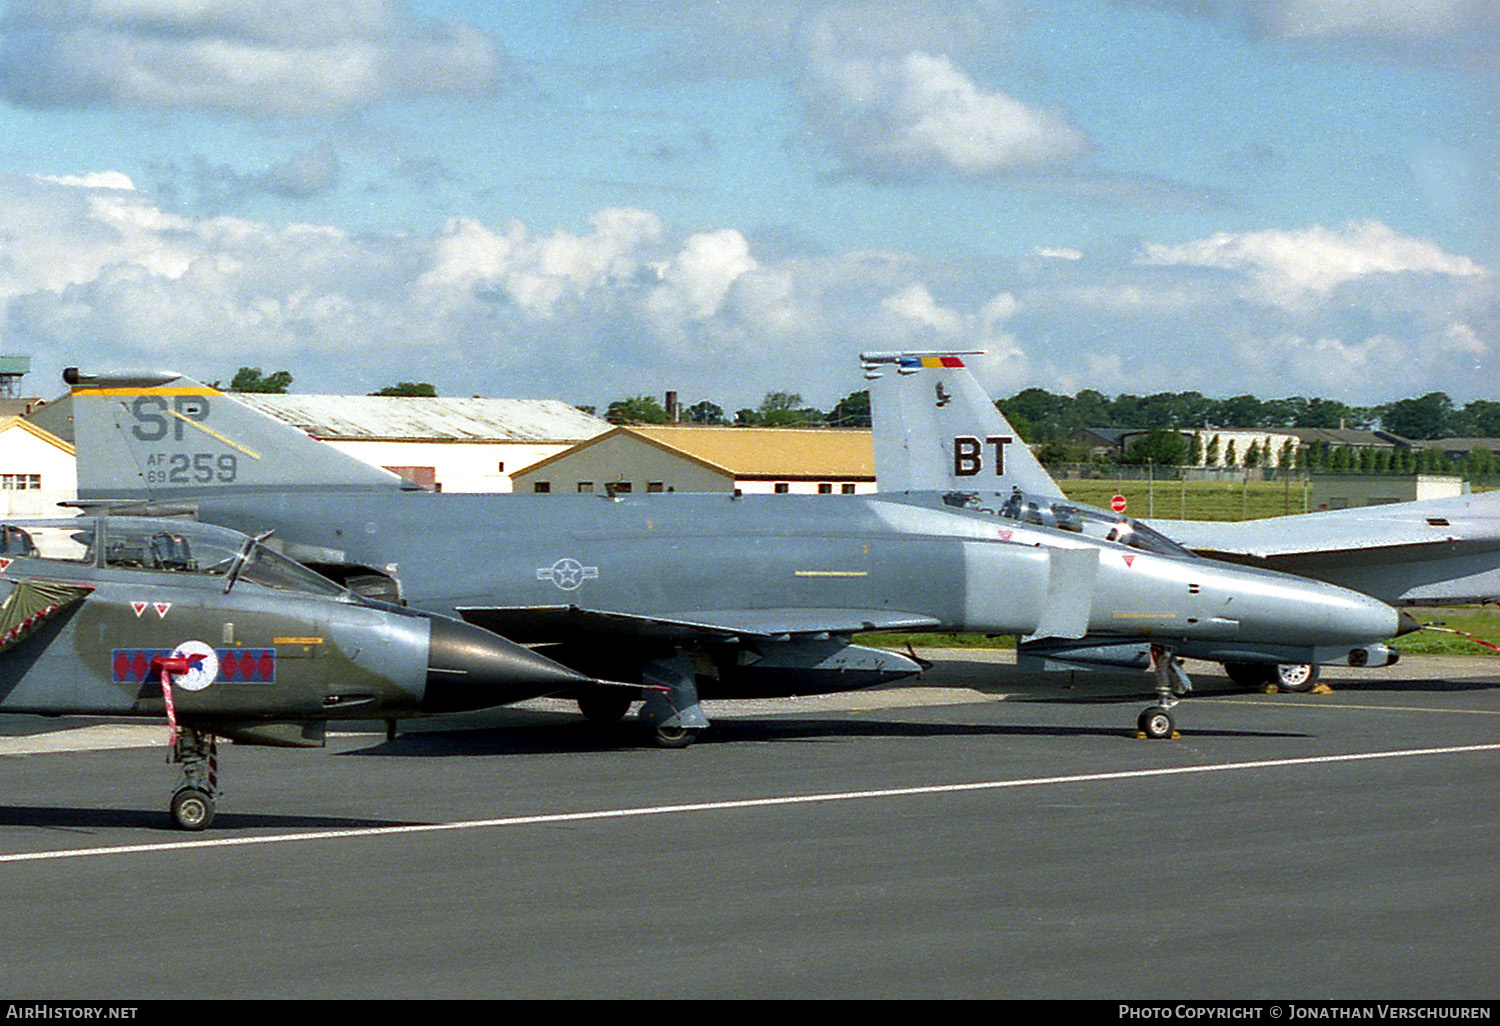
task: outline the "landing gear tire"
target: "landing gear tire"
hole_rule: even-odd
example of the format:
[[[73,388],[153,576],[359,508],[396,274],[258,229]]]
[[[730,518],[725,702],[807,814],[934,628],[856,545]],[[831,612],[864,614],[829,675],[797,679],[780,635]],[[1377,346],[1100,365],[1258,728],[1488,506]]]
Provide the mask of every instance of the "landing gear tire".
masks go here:
[[[191,831],[201,831],[207,828],[213,820],[215,811],[214,802],[208,794],[196,788],[182,788],[173,795],[170,808],[171,815],[175,825],[181,829]]]
[[[1146,738],[1155,739],[1164,739],[1171,738],[1175,731],[1175,722],[1169,710],[1154,706],[1143,710],[1138,719],[1138,729]]]
[[[696,729],[677,726],[659,726],[651,729],[649,736],[653,745],[660,748],[671,749],[682,749],[691,745],[695,741],[699,731]]]
[[[615,724],[627,714],[633,700],[629,693],[591,693],[580,696],[577,700],[580,713],[592,723],[604,726]]]
[[[1282,664],[1277,666],[1272,680],[1282,691],[1304,693],[1313,690],[1320,676],[1318,664]]]
[[[1224,668],[1231,681],[1242,688],[1257,689],[1271,683],[1276,683],[1276,668],[1268,664],[1252,663],[1224,663]]]

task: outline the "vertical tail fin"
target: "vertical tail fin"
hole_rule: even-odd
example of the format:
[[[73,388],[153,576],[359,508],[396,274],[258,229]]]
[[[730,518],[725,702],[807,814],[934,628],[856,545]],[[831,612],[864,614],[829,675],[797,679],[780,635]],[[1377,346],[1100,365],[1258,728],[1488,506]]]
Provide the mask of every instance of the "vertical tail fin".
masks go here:
[[[341,452],[268,415],[252,409],[219,390],[171,372],[86,375],[71,367],[63,376],[73,391],[64,401],[71,403],[80,500],[168,500],[235,491],[280,491],[309,486],[328,488],[402,488],[402,478]]]
[[[1034,495],[1063,498],[1063,493],[985,393],[962,359],[973,352],[879,352],[862,354],[861,361],[869,380],[877,483],[881,492],[924,491],[1007,491],[1014,487]]]

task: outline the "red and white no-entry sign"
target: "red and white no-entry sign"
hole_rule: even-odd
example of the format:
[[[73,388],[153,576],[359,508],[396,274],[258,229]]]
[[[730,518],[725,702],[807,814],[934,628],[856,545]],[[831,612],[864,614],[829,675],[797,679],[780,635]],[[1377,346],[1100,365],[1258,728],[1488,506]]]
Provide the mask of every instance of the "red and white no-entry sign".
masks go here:
[[[1117,513],[1124,513],[1127,506],[1126,498],[1121,494],[1115,494],[1110,501],[1110,506],[1111,510]]]

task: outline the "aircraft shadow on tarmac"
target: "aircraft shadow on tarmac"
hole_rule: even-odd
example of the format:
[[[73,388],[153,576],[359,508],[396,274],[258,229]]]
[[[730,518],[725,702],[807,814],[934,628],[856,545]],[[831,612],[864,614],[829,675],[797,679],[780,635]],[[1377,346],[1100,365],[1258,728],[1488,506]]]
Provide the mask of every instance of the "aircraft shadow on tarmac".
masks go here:
[[[0,828],[15,826],[71,831],[130,828],[158,831],[181,838],[182,833],[160,809],[107,809],[49,806],[0,806]],[[267,815],[248,813],[221,812],[213,819],[212,834],[218,835],[225,831],[269,829],[358,829],[415,825],[408,821],[382,820],[342,817]]]
[[[749,743],[806,743],[845,739],[878,738],[1001,737],[1091,737],[1134,739],[1133,731],[1117,726],[941,724],[882,720],[774,716],[762,719],[742,718],[716,720],[693,747]],[[341,753],[350,756],[405,757],[425,758],[454,756],[548,754],[650,750],[628,722],[609,729],[576,722],[447,731],[429,730],[402,735],[397,739]],[[1254,730],[1188,729],[1187,735],[1200,738],[1307,737],[1302,733]]]

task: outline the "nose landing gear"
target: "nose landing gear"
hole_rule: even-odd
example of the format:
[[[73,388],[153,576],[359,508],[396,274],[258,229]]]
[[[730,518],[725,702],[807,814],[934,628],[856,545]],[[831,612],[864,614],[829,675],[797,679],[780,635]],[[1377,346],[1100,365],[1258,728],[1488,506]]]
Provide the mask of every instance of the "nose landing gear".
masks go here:
[[[1137,720],[1138,736],[1150,739],[1174,739],[1181,736],[1175,729],[1175,721],[1171,711],[1180,701],[1180,697],[1192,690],[1191,682],[1181,663],[1165,645],[1151,645],[1150,651],[1158,698],[1158,703],[1143,710]]]

